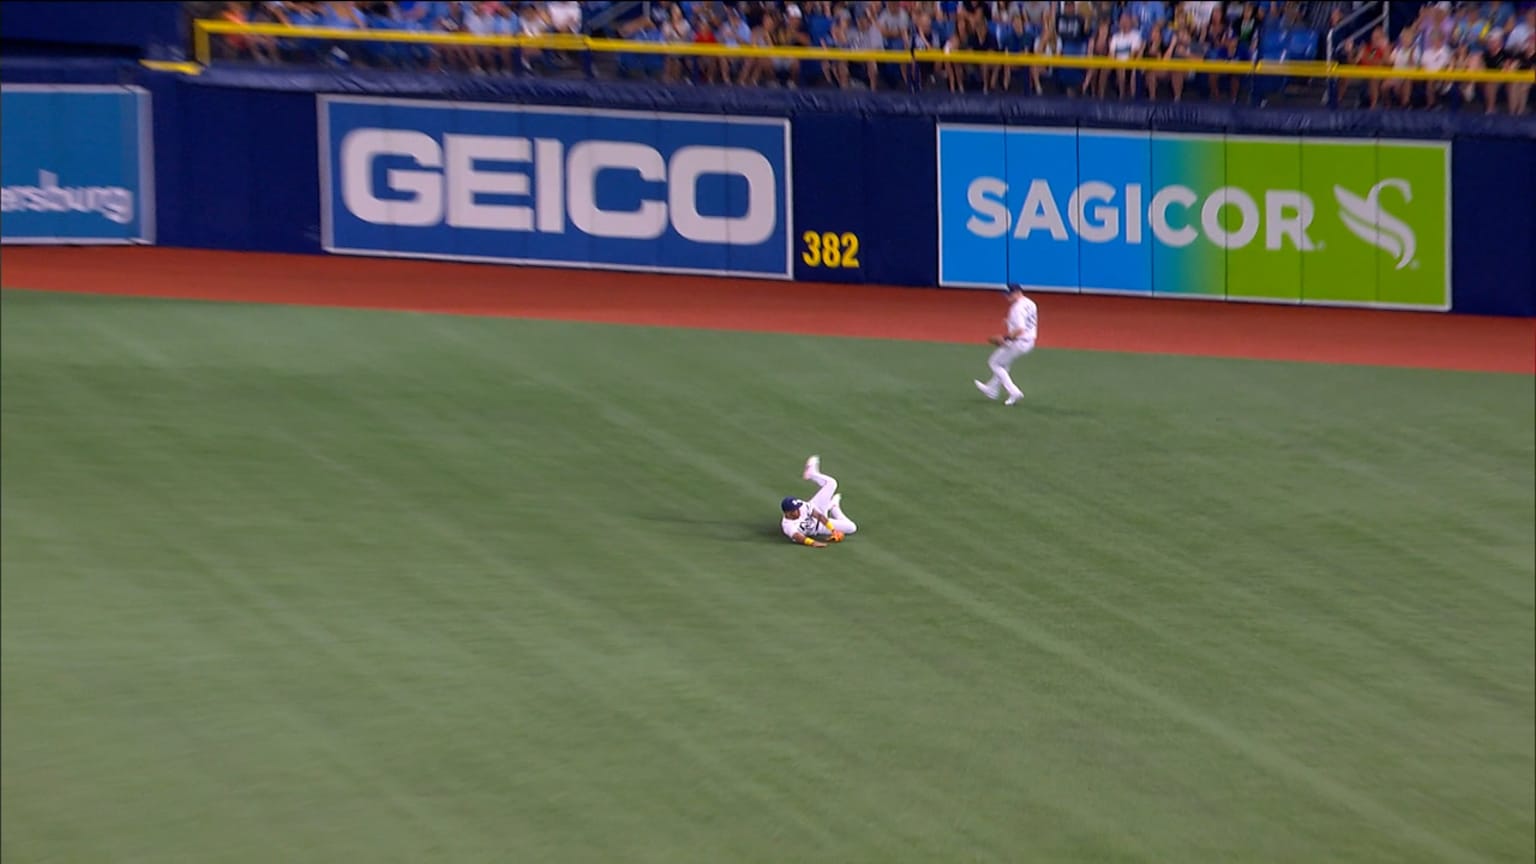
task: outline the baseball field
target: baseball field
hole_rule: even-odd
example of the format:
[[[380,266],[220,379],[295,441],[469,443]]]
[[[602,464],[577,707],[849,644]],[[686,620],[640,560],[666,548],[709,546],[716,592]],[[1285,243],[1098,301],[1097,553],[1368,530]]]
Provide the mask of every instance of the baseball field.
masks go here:
[[[994,295],[175,250],[7,249],[0,321],[0,666],[3,670],[3,855],[5,862],[938,862],[1529,862],[1536,854],[1536,331],[1530,320],[1041,295],[1041,347],[1013,366],[1026,400],[1007,409],[973,390],[1006,304]],[[812,452],[840,483],[858,534],[826,550],[798,548],[778,534],[779,498],[812,493],[799,468]]]

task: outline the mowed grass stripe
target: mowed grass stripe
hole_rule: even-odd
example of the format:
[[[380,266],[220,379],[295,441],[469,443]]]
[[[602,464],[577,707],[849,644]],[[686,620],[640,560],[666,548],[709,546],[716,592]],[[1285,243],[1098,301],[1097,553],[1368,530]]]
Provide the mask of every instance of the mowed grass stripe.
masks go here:
[[[1527,860],[1532,853],[1532,394],[1511,377],[1038,352],[1019,364],[1028,408],[1009,413],[973,394],[983,348],[447,318],[5,295],[5,857],[131,858],[135,849],[180,850],[201,860],[271,860],[282,824],[288,860],[613,860]],[[864,530],[846,545],[816,554],[775,541],[777,497],[810,491],[797,469],[807,451],[821,450]],[[436,837],[390,802],[392,787],[440,829]],[[61,690],[50,657],[71,657],[73,689]],[[150,794],[118,795],[128,773]]]

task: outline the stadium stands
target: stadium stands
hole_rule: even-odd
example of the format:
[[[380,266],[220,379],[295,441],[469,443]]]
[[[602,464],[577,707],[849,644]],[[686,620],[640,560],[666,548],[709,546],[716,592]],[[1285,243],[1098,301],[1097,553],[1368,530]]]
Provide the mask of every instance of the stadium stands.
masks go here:
[[[1129,2],[900,2],[896,0],[768,2],[402,2],[317,3],[301,2],[211,4],[228,20],[387,31],[525,35],[576,33],[650,43],[650,51],[592,57],[579,64],[565,52],[502,48],[283,39],[223,39],[220,60],[448,70],[472,74],[594,75],[678,83],[752,86],[941,89],[998,93],[1001,99],[1041,92],[1105,99],[1218,99],[1258,104],[1327,102],[1348,107],[1423,107],[1520,113],[1528,109],[1529,84],[1370,80],[1363,86],[1325,85],[1320,79],[1272,76],[1211,76],[1203,72],[1130,72],[1123,88],[1112,69],[1053,68],[1041,74],[1017,74],[980,63],[837,63],[809,60],[666,56],[654,45],[687,43],[864,50],[935,50],[1174,60],[1309,61],[1452,72],[1485,69],[1531,72],[1536,51],[1536,2],[1238,2],[1133,0]],[[1122,16],[1128,16],[1137,35],[1114,40]],[[1374,36],[1378,29],[1387,40],[1384,52]]]

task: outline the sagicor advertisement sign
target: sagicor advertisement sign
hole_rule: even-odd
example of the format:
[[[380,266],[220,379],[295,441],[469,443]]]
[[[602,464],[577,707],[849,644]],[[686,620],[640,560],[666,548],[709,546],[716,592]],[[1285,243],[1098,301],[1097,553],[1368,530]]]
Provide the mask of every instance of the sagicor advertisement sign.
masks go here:
[[[1449,142],[1192,135],[941,124],[938,131],[940,285],[989,288],[1017,282],[1038,290],[1145,294],[1445,310],[1451,306]]]

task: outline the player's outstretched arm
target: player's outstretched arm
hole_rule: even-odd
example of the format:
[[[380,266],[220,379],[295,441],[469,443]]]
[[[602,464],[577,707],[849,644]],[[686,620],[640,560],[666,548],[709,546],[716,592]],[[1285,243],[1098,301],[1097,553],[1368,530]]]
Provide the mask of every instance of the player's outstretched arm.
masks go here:
[[[800,532],[796,532],[791,538],[796,544],[808,546],[815,548],[825,548],[827,544],[815,540]]]

